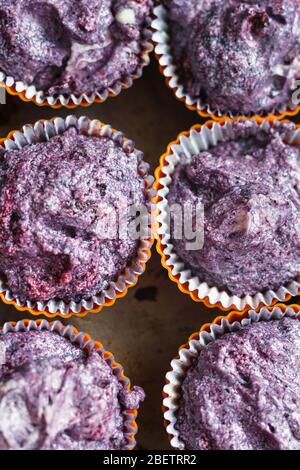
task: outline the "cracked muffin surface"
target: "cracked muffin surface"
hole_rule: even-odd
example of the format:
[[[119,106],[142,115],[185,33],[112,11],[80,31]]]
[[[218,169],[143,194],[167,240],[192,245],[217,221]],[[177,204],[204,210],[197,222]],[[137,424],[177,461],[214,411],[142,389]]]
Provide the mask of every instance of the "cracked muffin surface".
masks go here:
[[[300,356],[300,327],[299,320],[286,317],[280,320],[264,321],[257,322],[231,333],[226,333],[210,343],[200,352],[199,356],[188,370],[182,385],[176,427],[187,449],[192,450],[300,450],[300,442],[299,390],[300,384],[299,374]]]
[[[75,128],[69,128],[63,134],[53,137],[49,141],[28,145],[20,150],[10,151],[0,150],[0,207],[2,215],[0,222],[0,273],[15,296],[21,300],[44,301],[55,299],[67,301],[78,301],[99,295],[115,281],[136,258],[140,244],[140,239],[130,234],[131,210],[145,205],[147,197],[144,179],[139,170],[139,156],[135,153],[126,153],[120,144],[109,137],[97,137],[81,135]],[[128,230],[123,233],[120,228],[125,225]]]
[[[93,450],[124,449],[128,443],[128,432],[125,425],[126,420],[125,411],[136,409],[145,396],[141,387],[134,387],[130,392],[113,372],[110,366],[94,351],[87,353],[58,334],[47,331],[30,331],[28,332],[14,332],[0,335],[0,449],[5,450]]]
[[[254,136],[251,121],[240,121],[233,124],[231,137],[195,155],[189,161],[184,154],[175,168],[167,197],[170,208],[180,203],[184,211],[189,204],[195,211],[202,206],[204,215],[199,228],[203,234],[203,243],[190,248],[187,244],[191,241],[182,230],[183,236],[178,236],[175,224],[171,224],[170,240],[179,259],[199,280],[230,294],[239,296],[252,295],[269,290],[276,290],[300,277],[300,224],[299,220],[300,202],[300,146],[288,144],[289,136],[297,129],[293,123],[275,124],[267,130],[258,129]]]
[[[142,63],[144,33],[152,8],[152,0],[0,0],[0,68],[5,74],[45,92],[47,96],[91,94],[108,88],[136,73]]]
[[[300,78],[300,0],[292,0],[164,0],[163,2],[167,9],[170,28],[172,52],[179,76],[180,83],[191,97],[195,99],[199,98],[215,112],[249,115],[270,112],[276,108],[286,107],[292,99],[294,91],[298,89],[297,82]]]

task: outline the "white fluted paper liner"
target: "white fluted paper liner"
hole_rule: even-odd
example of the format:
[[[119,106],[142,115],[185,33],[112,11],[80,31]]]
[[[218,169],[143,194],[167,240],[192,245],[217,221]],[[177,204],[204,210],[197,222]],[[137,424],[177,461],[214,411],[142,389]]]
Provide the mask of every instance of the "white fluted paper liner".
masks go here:
[[[95,349],[99,355],[109,366],[122,385],[126,388],[130,387],[130,380],[125,376],[123,367],[115,361],[114,357],[111,353],[104,354],[108,352],[104,349],[102,344],[93,340],[84,332],[77,332],[72,325],[65,326],[59,321],[54,321],[50,323],[46,320],[34,321],[29,319],[28,324],[23,320],[14,324],[7,322],[0,329],[0,335],[4,335],[8,333],[22,332],[37,331],[41,331],[45,330],[59,335],[67,339],[72,343],[89,353]],[[133,424],[135,417],[128,409],[123,411],[124,421],[125,450],[131,450],[136,444],[134,437],[137,432],[137,428]],[[100,349],[96,348],[96,345],[101,345]]]
[[[187,284],[190,292],[196,291],[199,299],[202,300],[208,298],[210,305],[213,306],[220,303],[224,309],[234,308],[241,311],[248,307],[255,309],[262,305],[270,306],[277,301],[284,301],[288,295],[297,296],[300,289],[300,277],[276,290],[268,290],[263,293],[241,297],[235,295],[231,295],[225,291],[221,291],[216,287],[210,287],[197,276],[193,275],[190,269],[185,266],[183,261],[178,257],[171,242],[171,238],[168,213],[168,199],[169,187],[172,181],[172,176],[175,170],[176,165],[180,162],[182,155],[189,160],[198,153],[216,145],[219,142],[228,140],[233,137],[232,130],[232,121],[227,121],[222,124],[217,122],[213,123],[211,128],[205,125],[201,127],[200,131],[192,128],[188,136],[182,135],[179,139],[179,144],[176,143],[171,146],[171,152],[165,157],[165,164],[162,169],[163,176],[160,177],[158,181],[161,187],[157,193],[159,201],[157,205],[158,214],[156,220],[158,225],[157,232],[160,238],[163,254],[167,257],[166,264],[169,268],[173,276],[179,277],[180,284]],[[259,125],[256,120],[243,121],[249,125],[249,134],[255,135],[258,129],[261,128],[267,131],[272,125],[271,121],[265,120]],[[295,145],[300,145],[300,128],[295,128],[288,137],[288,143]]]
[[[26,100],[35,101],[37,105],[41,106],[46,105],[54,107],[58,107],[62,106],[67,107],[79,106],[83,104],[87,104],[89,105],[95,102],[103,102],[110,96],[117,96],[123,89],[127,89],[131,87],[134,80],[139,78],[142,76],[144,67],[148,65],[150,61],[150,57],[149,56],[153,49],[152,39],[151,20],[152,19],[148,18],[142,35],[141,46],[141,62],[134,74],[123,78],[122,80],[118,80],[111,86],[89,94],[84,93],[78,96],[74,94],[68,95],[60,94],[56,96],[47,96],[44,91],[39,90],[33,85],[29,85],[21,81],[17,81],[11,76],[6,75],[3,71],[0,71],[0,85],[16,91],[16,94],[22,94]]]
[[[96,119],[91,121],[85,116],[78,118],[72,115],[68,115],[65,119],[58,117],[51,121],[47,120],[43,122],[39,121],[32,126],[28,125],[23,126],[22,131],[16,131],[11,138],[5,140],[3,145],[8,151],[20,149],[30,144],[49,140],[53,136],[61,134],[67,129],[71,127],[76,127],[80,133],[97,137],[111,137],[114,141],[119,143],[128,154],[137,159],[138,163],[138,171],[144,180],[147,197],[146,205],[149,213],[149,231],[151,226],[151,200],[155,194],[152,187],[154,178],[148,174],[149,165],[143,161],[143,153],[135,149],[133,140],[124,139],[123,133],[116,131],[109,125],[105,125]],[[102,292],[88,299],[84,299],[79,302],[72,301],[68,303],[61,300],[57,300],[53,299],[46,302],[37,302],[28,300],[24,303],[10,291],[9,287],[2,278],[0,281],[0,293],[5,294],[5,299],[9,302],[14,301],[18,307],[25,307],[30,310],[36,310],[41,313],[47,311],[51,314],[61,313],[61,315],[78,314],[83,310],[88,311],[105,305],[106,300],[110,301],[115,299],[118,295],[126,290],[128,286],[134,285],[137,281],[137,277],[143,273],[145,269],[145,264],[150,257],[150,252],[152,245],[152,239],[140,239],[137,256],[119,277],[116,282],[111,282],[108,288]]]
[[[197,112],[215,116],[220,119],[225,115],[231,118],[239,116],[231,112],[225,113],[211,107],[210,105],[199,98],[192,97],[185,91],[185,87],[178,75],[178,68],[174,62],[172,51],[171,36],[167,8],[162,5],[158,5],[154,10],[154,19],[152,22],[152,27],[154,31],[152,38],[155,45],[154,49],[164,76],[168,82],[169,87],[172,89],[178,99],[185,102],[188,107],[193,107]],[[258,116],[265,116],[268,114],[277,115],[283,115],[286,113],[295,114],[300,103],[295,103],[291,100],[289,103],[280,105],[279,107],[275,107],[268,113],[262,111]],[[286,76],[289,72],[291,66],[287,67],[277,67],[273,74]],[[295,82],[295,91],[297,86]],[[250,114],[245,116],[250,117]]]
[[[247,326],[247,325],[261,321],[268,321],[279,320],[286,316],[297,319],[300,319],[300,312],[296,312],[293,307],[287,306],[284,312],[279,306],[275,306],[272,310],[264,307],[258,312],[251,310],[247,312],[246,317],[239,321],[235,321],[231,322],[227,317],[223,317],[220,324],[212,323],[210,326],[210,332],[206,331],[199,332],[199,335],[193,335],[188,344],[179,351],[179,357],[172,360],[171,365],[171,370],[166,375],[166,384],[163,389],[165,396],[163,402],[164,410],[164,418],[167,423],[166,429],[171,439],[170,444],[176,449],[181,450],[185,450],[185,446],[180,437],[179,432],[176,428],[177,414],[181,395],[180,391],[188,369],[206,346],[226,333],[235,332]]]

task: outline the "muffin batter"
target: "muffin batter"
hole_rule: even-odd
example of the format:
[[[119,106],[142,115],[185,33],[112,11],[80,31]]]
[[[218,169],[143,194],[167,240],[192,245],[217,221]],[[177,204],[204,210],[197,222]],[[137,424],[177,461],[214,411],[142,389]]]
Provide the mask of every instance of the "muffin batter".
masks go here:
[[[237,332],[226,334],[211,343],[203,350],[188,371],[183,383],[176,427],[180,433],[180,437],[188,450],[300,450],[300,400],[299,396],[300,382],[299,370],[300,364],[300,329],[299,320],[288,318],[276,321],[255,323]]]
[[[137,409],[145,395],[141,387],[135,387],[129,392],[113,373],[109,366],[96,351],[86,353],[66,339],[57,334],[45,331],[31,331],[24,333],[10,333],[0,336],[0,450],[84,450],[123,449],[127,443],[124,435],[125,409]]]
[[[180,204],[204,205],[204,245],[202,249],[188,250],[186,237],[176,238],[173,223],[171,229],[171,241],[178,256],[192,272],[209,285],[239,296],[252,295],[270,289],[277,289],[300,276],[300,147],[286,144],[286,136],[295,128],[292,123],[276,125],[268,132],[260,130],[255,137],[251,137],[249,123],[240,121],[233,126],[233,139],[219,144],[194,156],[189,163],[183,155],[174,172],[168,196],[169,205]]]
[[[79,95],[83,93],[89,94],[112,86],[118,81],[135,74],[141,63],[143,32],[152,7],[152,0],[0,0],[0,69],[8,75],[29,85],[35,85],[38,90],[43,90],[47,95],[72,94]]]
[[[250,114],[269,112],[274,108],[288,104],[292,97],[292,91],[296,89],[296,79],[300,79],[300,0],[164,0],[169,13],[172,51],[181,81],[187,93],[194,98],[200,98],[214,110],[218,110],[223,113]]]
[[[111,281],[115,281],[136,256],[140,241],[126,233],[120,234],[118,220],[124,215],[123,221],[130,223],[130,215],[126,212],[130,207],[144,205],[146,200],[145,183],[138,170],[138,158],[133,154],[126,154],[119,144],[107,137],[98,138],[79,135],[74,127],[53,138],[46,142],[33,144],[16,151],[1,151],[0,158],[0,271],[14,295],[22,300],[45,301],[49,299],[80,300],[100,293],[109,286]]]

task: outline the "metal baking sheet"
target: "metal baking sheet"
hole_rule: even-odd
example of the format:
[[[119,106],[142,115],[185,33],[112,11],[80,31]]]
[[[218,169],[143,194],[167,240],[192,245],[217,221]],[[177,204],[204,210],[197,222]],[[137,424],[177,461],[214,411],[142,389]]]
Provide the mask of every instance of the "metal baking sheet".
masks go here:
[[[190,297],[181,293],[175,284],[170,281],[165,270],[161,267],[160,259],[154,246],[152,257],[144,274],[140,279],[137,286],[131,289],[124,299],[119,299],[113,307],[107,308],[97,314],[90,314],[83,318],[74,317],[63,322],[70,323],[103,343],[106,349],[111,350],[117,359],[124,366],[126,375],[130,377],[132,383],[143,386],[148,396],[141,407],[138,419],[139,431],[137,438],[139,447],[150,450],[166,450],[170,448],[163,424],[162,407],[162,390],[171,359],[175,356],[180,345],[186,342],[189,336],[220,313],[217,309],[206,309],[202,304],[193,302]],[[101,120],[124,132],[126,136],[135,140],[137,148],[144,151],[146,161],[150,162],[153,174],[158,163],[160,155],[164,152],[168,143],[176,138],[179,132],[187,130],[194,124],[204,122],[197,114],[186,109],[166,86],[153,56],[151,63],[140,80],[135,81],[132,88],[101,104],[96,104],[88,108],[80,108],[70,111],[65,109],[55,110],[22,102],[16,97],[7,96],[7,103],[0,106],[0,134],[3,138],[10,130],[20,128],[23,124],[32,123],[39,119],[71,114],[84,115]],[[22,319],[31,315],[21,313],[1,302],[0,307],[0,322]]]

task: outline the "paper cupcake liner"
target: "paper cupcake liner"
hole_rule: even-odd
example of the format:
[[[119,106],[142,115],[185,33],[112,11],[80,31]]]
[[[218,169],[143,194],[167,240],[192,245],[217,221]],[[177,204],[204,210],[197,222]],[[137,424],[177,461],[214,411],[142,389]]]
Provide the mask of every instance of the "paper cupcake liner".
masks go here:
[[[83,332],[79,332],[76,328],[71,325],[65,326],[59,321],[54,321],[50,323],[43,319],[39,319],[35,321],[26,319],[16,322],[7,322],[0,329],[0,335],[4,335],[8,333],[35,331],[42,331],[44,330],[55,333],[67,339],[72,343],[89,353],[93,350],[96,350],[99,355],[109,366],[112,370],[114,374],[126,389],[131,390],[130,380],[125,376],[123,366],[116,362],[112,353],[104,349],[102,343],[95,341],[87,334]],[[136,444],[135,436],[138,431],[136,420],[138,412],[136,410],[123,410],[124,420],[125,450],[133,450]]]
[[[209,308],[216,307],[224,311],[233,310],[241,311],[251,308],[255,309],[265,306],[269,306],[279,301],[287,301],[292,297],[300,294],[300,277],[276,290],[269,290],[252,295],[246,295],[242,297],[231,295],[225,291],[221,291],[216,287],[210,287],[197,276],[193,275],[191,271],[178,256],[171,241],[170,228],[168,222],[168,202],[167,197],[175,168],[183,155],[190,160],[196,154],[213,146],[219,142],[231,138],[233,122],[227,120],[223,122],[208,121],[203,126],[197,125],[191,128],[190,131],[179,134],[177,140],[169,144],[166,153],[162,155],[159,166],[156,170],[155,175],[156,179],[155,184],[156,194],[154,201],[156,208],[156,220],[153,228],[157,241],[157,250],[161,256],[162,265],[167,269],[170,279],[176,283],[181,291],[190,295],[194,301],[202,302]],[[249,124],[249,133],[254,135],[259,128],[267,130],[277,121],[258,119],[246,120]],[[289,144],[300,145],[300,125],[289,135]]]
[[[72,301],[67,303],[61,300],[52,299],[46,302],[29,300],[22,302],[11,291],[5,281],[0,279],[0,297],[4,303],[13,305],[20,311],[27,311],[34,315],[44,314],[49,317],[60,316],[66,318],[73,315],[82,316],[90,312],[99,312],[104,307],[113,305],[117,298],[124,297],[127,293],[128,289],[136,284],[140,275],[145,271],[146,263],[150,259],[153,240],[151,235],[147,238],[141,238],[137,256],[119,277],[116,282],[111,282],[108,288],[89,299],[84,299],[79,302]],[[78,117],[70,115],[65,119],[57,117],[51,120],[39,121],[32,125],[24,125],[21,131],[13,131],[4,139],[0,139],[0,144],[8,151],[22,148],[33,143],[45,141],[56,135],[60,134],[70,127],[76,127],[81,134],[97,137],[110,137],[121,145],[124,151],[136,157],[138,161],[138,171],[144,180],[147,199],[146,204],[149,216],[149,233],[151,233],[151,221],[152,199],[155,194],[153,187],[154,178],[148,174],[149,165],[143,161],[143,153],[135,149],[133,141],[125,138],[123,134],[98,120],[89,120],[86,116]]]
[[[142,34],[141,47],[141,62],[134,73],[117,81],[109,87],[104,88],[92,93],[84,93],[78,96],[74,94],[68,95],[60,94],[56,96],[47,96],[44,91],[39,90],[33,85],[29,85],[21,81],[17,81],[11,76],[5,74],[4,72],[0,71],[0,86],[5,87],[6,91],[11,95],[17,95],[23,102],[33,102],[39,106],[49,106],[56,109],[64,107],[69,109],[73,109],[79,106],[89,106],[95,103],[103,103],[107,98],[117,96],[123,90],[130,88],[135,80],[142,76],[144,67],[150,63],[150,54],[153,49],[151,23],[152,14],[146,21],[145,27]]]
[[[186,92],[178,74],[177,67],[174,61],[172,50],[170,31],[168,20],[168,10],[162,5],[155,7],[153,12],[154,18],[152,25],[154,32],[152,38],[155,45],[155,54],[159,63],[160,71],[164,77],[167,85],[174,93],[177,99],[185,104],[188,109],[195,111],[201,116],[205,118],[211,118],[218,121],[222,120],[226,118],[230,119],[240,116],[231,112],[225,113],[211,107],[210,105],[199,98],[192,97]],[[294,104],[291,100],[288,104],[275,107],[269,112],[262,112],[258,115],[250,114],[244,117],[264,117],[271,116],[277,119],[281,119],[287,116],[295,116],[300,110],[300,104]]]
[[[300,305],[294,305],[287,306],[283,304],[279,304],[271,308],[269,307],[264,307],[258,312],[251,310],[247,312],[232,312],[225,317],[218,317],[211,323],[203,325],[200,331],[193,334],[187,343],[180,347],[178,354],[171,362],[171,369],[166,375],[166,383],[163,390],[163,402],[164,422],[172,447],[178,450],[185,450],[185,444],[180,438],[180,434],[176,427],[177,416],[181,395],[180,391],[188,369],[206,346],[226,333],[237,331],[252,323],[263,321],[279,320],[286,316],[297,319],[300,319]]]

